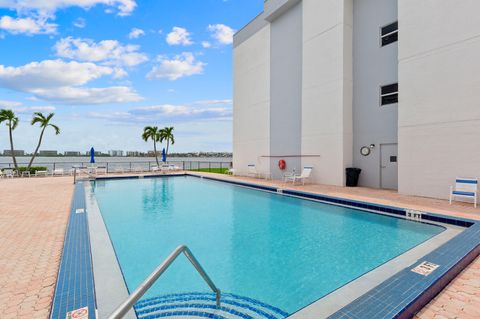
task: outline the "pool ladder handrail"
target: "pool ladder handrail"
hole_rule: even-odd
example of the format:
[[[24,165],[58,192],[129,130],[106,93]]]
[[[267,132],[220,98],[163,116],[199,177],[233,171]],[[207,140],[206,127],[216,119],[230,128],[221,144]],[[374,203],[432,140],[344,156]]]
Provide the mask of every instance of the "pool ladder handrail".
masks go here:
[[[181,245],[174,250],[145,280],[118,308],[111,313],[108,319],[118,319],[123,318],[138,301],[169,267],[176,259],[179,255],[183,253],[208,285],[216,295],[216,306],[220,308],[221,291],[216,286],[200,264],[191,251],[186,245]]]

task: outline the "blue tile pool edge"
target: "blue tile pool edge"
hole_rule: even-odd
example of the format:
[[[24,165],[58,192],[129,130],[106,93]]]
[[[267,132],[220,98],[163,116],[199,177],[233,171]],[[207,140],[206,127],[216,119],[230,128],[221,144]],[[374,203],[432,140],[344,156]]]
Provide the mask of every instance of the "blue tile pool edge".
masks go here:
[[[423,218],[432,221],[460,226],[467,228],[463,232],[425,256],[416,263],[393,276],[335,313],[328,318],[366,318],[409,318],[421,309],[441,291],[452,280],[476,258],[480,255],[480,221],[429,213],[424,213]],[[288,190],[251,183],[225,180],[220,178],[208,177],[186,173],[184,174],[160,175],[113,177],[96,178],[100,180],[125,179],[190,176],[223,182],[270,192],[277,192],[306,199],[312,199],[334,204],[349,206],[394,214],[401,216],[406,216],[406,210],[401,208],[370,203],[293,190]],[[447,263],[443,265],[427,278],[426,283],[417,278],[410,280],[413,273],[409,270],[425,260],[439,262],[446,261]],[[399,287],[392,284],[392,282],[411,283],[414,287],[406,287],[410,294],[406,297],[399,293]],[[379,311],[378,307],[384,304],[379,300],[389,300],[389,304]],[[74,212],[75,199],[73,200],[70,218]],[[68,225],[65,240],[66,244],[70,229]],[[62,253],[61,269],[65,261]],[[52,314],[57,299],[55,298],[52,307]],[[56,298],[59,283],[57,279],[57,286],[55,292]],[[75,189],[74,199],[77,193],[78,184]]]
[[[68,312],[88,306],[89,319],[96,319],[96,303],[93,272],[93,268],[85,200],[85,191],[83,182],[79,182],[74,187],[74,191],[69,216],[65,233],[62,254],[57,275],[53,300],[50,311],[49,318],[54,319],[65,319]],[[84,213],[77,213],[77,209],[83,209]]]

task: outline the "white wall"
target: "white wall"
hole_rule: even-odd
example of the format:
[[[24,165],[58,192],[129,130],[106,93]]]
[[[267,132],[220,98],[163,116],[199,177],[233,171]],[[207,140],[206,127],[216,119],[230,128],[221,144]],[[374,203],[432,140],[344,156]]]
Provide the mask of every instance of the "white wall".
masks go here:
[[[271,34],[271,81],[270,85],[271,95],[270,120],[270,150],[272,156],[279,156],[286,161],[286,170],[291,172],[294,168],[298,173],[301,166],[300,157],[284,157],[288,155],[301,155],[302,86],[302,2],[295,5],[271,22],[270,26]],[[285,172],[278,168],[279,157],[272,157],[270,161],[272,177],[276,179],[282,179]]]
[[[320,155],[320,157],[307,157],[302,160],[302,166],[310,165],[314,166],[312,182],[316,183],[338,185],[345,185],[345,173],[344,169],[352,164],[352,46],[353,0],[303,0],[303,43],[302,134],[302,155]]]
[[[442,0],[441,5],[435,0],[401,0],[399,6],[399,189],[401,193],[432,197],[444,198],[448,197],[448,187],[453,183],[456,176],[471,177],[480,177],[480,62],[480,24],[478,14],[480,10],[480,0]]]
[[[353,130],[354,134],[353,151],[353,158],[354,166],[362,169],[359,185],[377,188],[381,187],[380,176],[380,144],[397,144],[398,103],[380,107],[380,86],[398,82],[398,42],[382,47],[380,43],[380,28],[398,20],[397,0],[362,0],[354,2],[354,40],[353,59],[354,63],[353,72],[354,85],[353,90]],[[361,156],[360,151],[361,147],[372,145],[376,145],[369,156]]]
[[[238,173],[246,173],[248,164],[256,164],[260,171],[270,171],[269,159],[260,156],[270,156],[270,31],[270,25],[266,26],[236,47],[234,51],[234,71],[233,140],[233,164]]]

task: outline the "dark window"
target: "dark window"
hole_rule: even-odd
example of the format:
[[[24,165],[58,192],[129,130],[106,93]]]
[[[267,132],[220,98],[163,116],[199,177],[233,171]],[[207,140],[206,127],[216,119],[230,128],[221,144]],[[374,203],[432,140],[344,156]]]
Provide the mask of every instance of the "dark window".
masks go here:
[[[390,156],[390,162],[395,163],[397,162],[397,156]]]
[[[394,23],[388,25],[381,28],[381,45],[384,46],[398,41],[398,22],[394,22]]]
[[[398,83],[393,83],[395,84],[386,85],[381,87],[381,106],[386,105],[398,103]]]

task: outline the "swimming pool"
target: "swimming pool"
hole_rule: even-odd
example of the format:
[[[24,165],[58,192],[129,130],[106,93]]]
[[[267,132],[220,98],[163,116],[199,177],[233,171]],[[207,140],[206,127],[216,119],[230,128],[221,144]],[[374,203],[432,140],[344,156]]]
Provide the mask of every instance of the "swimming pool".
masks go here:
[[[281,309],[284,314],[290,314],[320,298],[384,263],[442,232],[444,228],[432,225],[336,206],[250,189],[229,184],[187,176],[166,178],[96,181],[92,187],[114,248],[128,288],[133,291],[157,265],[164,260],[173,249],[182,243],[189,246],[222,292],[254,299]],[[205,284],[187,261],[181,258],[176,262],[149,292],[146,298],[172,294],[209,292]]]

